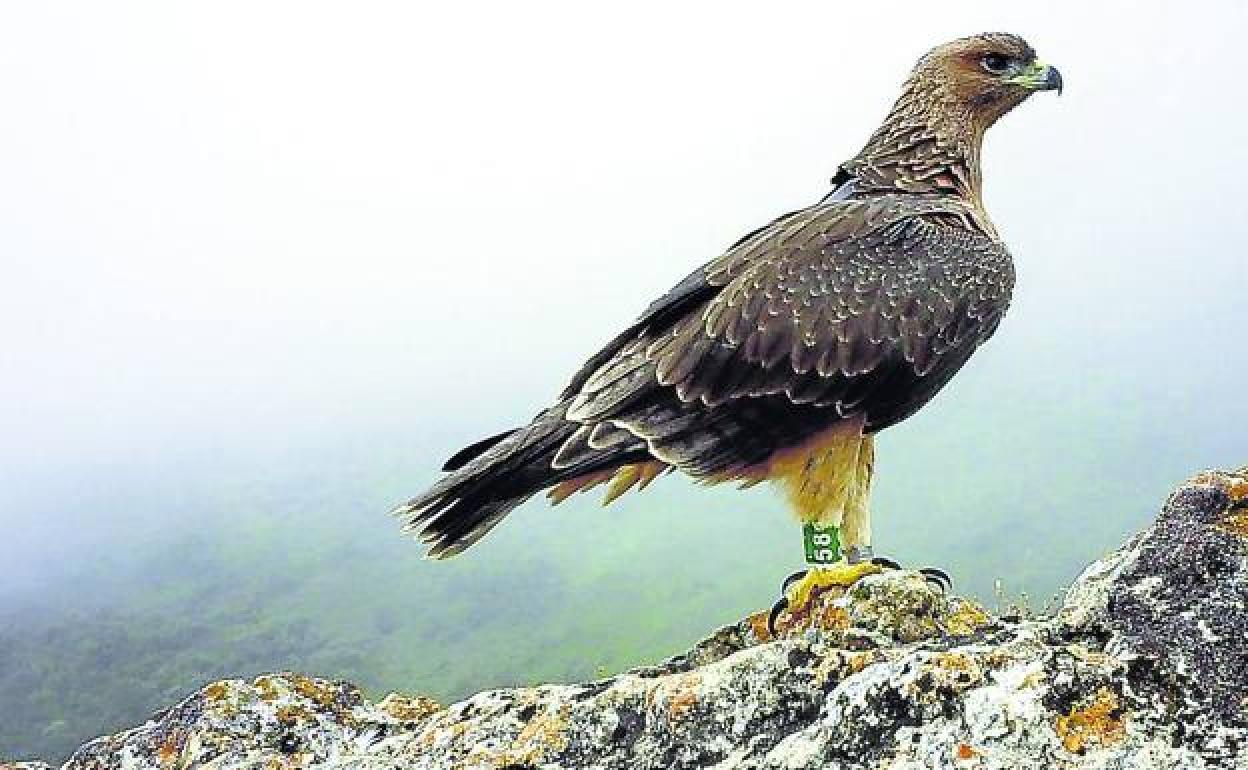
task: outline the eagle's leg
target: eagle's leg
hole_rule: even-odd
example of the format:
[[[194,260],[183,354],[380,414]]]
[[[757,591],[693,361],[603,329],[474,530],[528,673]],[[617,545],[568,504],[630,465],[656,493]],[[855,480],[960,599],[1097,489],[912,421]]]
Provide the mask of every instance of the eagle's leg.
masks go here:
[[[768,629],[774,637],[776,620],[786,611],[792,617],[808,613],[814,597],[831,588],[846,589],[865,576],[900,567],[892,560],[874,557],[871,546],[869,496],[874,468],[873,436],[861,434],[861,424],[839,426],[805,449],[800,465],[794,467],[789,457],[774,465],[776,479],[783,484],[803,526],[808,568],[790,576],[784,583],[782,598],[774,604],[768,619]],[[919,571],[944,591],[950,579],[943,571],[929,568]]]
[[[872,436],[863,437],[856,470],[856,477],[860,485],[848,495],[843,519],[842,532],[846,546],[844,551],[846,560],[849,564],[868,562],[884,569],[900,569],[902,565],[891,559],[874,556],[870,545],[871,535],[870,515],[868,509],[868,499],[874,467],[874,452]],[[917,570],[930,583],[943,593],[951,589],[952,581],[947,573],[937,568],[925,567]]]
[[[773,634],[775,621],[782,612],[798,615],[807,612],[813,599],[821,592],[833,587],[846,588],[865,576],[878,573],[888,566],[873,559],[870,545],[871,533],[868,501],[874,462],[873,438],[862,434],[860,424],[832,431],[809,450],[799,468],[791,470],[780,465],[778,478],[784,485],[802,523],[808,568],[785,581],[784,595],[772,608],[768,625]]]

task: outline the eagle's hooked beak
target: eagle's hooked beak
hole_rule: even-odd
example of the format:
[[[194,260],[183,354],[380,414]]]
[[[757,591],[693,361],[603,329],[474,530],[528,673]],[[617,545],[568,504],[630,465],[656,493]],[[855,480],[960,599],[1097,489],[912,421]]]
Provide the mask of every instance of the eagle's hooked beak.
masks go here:
[[[1007,81],[1035,91],[1054,90],[1061,94],[1063,86],[1062,76],[1056,68],[1036,60]]]

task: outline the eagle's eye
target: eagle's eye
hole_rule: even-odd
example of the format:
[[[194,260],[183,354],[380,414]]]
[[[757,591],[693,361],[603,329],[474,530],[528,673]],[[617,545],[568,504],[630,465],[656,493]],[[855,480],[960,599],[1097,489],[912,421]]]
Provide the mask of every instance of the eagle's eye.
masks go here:
[[[981,62],[982,67],[988,72],[997,75],[1006,73],[1010,67],[1011,61],[1009,57],[1003,54],[997,53],[989,53],[982,57]]]

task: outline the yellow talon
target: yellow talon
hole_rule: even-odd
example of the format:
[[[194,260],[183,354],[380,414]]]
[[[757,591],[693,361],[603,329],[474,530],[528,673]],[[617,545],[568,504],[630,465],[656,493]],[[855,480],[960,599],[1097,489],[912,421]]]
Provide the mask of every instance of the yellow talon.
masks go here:
[[[788,611],[792,614],[797,614],[805,611],[817,592],[832,587],[849,587],[865,576],[882,573],[883,568],[869,561],[852,564],[843,561],[827,567],[813,567],[791,587],[788,593]]]

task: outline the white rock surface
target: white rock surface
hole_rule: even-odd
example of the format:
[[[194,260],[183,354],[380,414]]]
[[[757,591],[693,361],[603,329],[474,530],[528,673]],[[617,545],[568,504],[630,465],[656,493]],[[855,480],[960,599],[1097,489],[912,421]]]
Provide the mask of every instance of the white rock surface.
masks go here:
[[[715,768],[945,770],[1248,768],[1248,473],[1247,469],[1234,474],[1204,474],[1173,493],[1155,525],[1083,572],[1052,619],[992,618],[971,602],[942,597],[914,573],[898,572],[865,578],[844,596],[824,595],[809,618],[766,642],[759,615],[724,628],[686,654],[662,664],[586,684],[488,691],[446,708],[425,698],[394,695],[370,704],[355,686],[290,673],[210,684],[141,727],[86,744],[66,763],[65,770],[212,768],[222,770],[314,767],[359,769]]]

